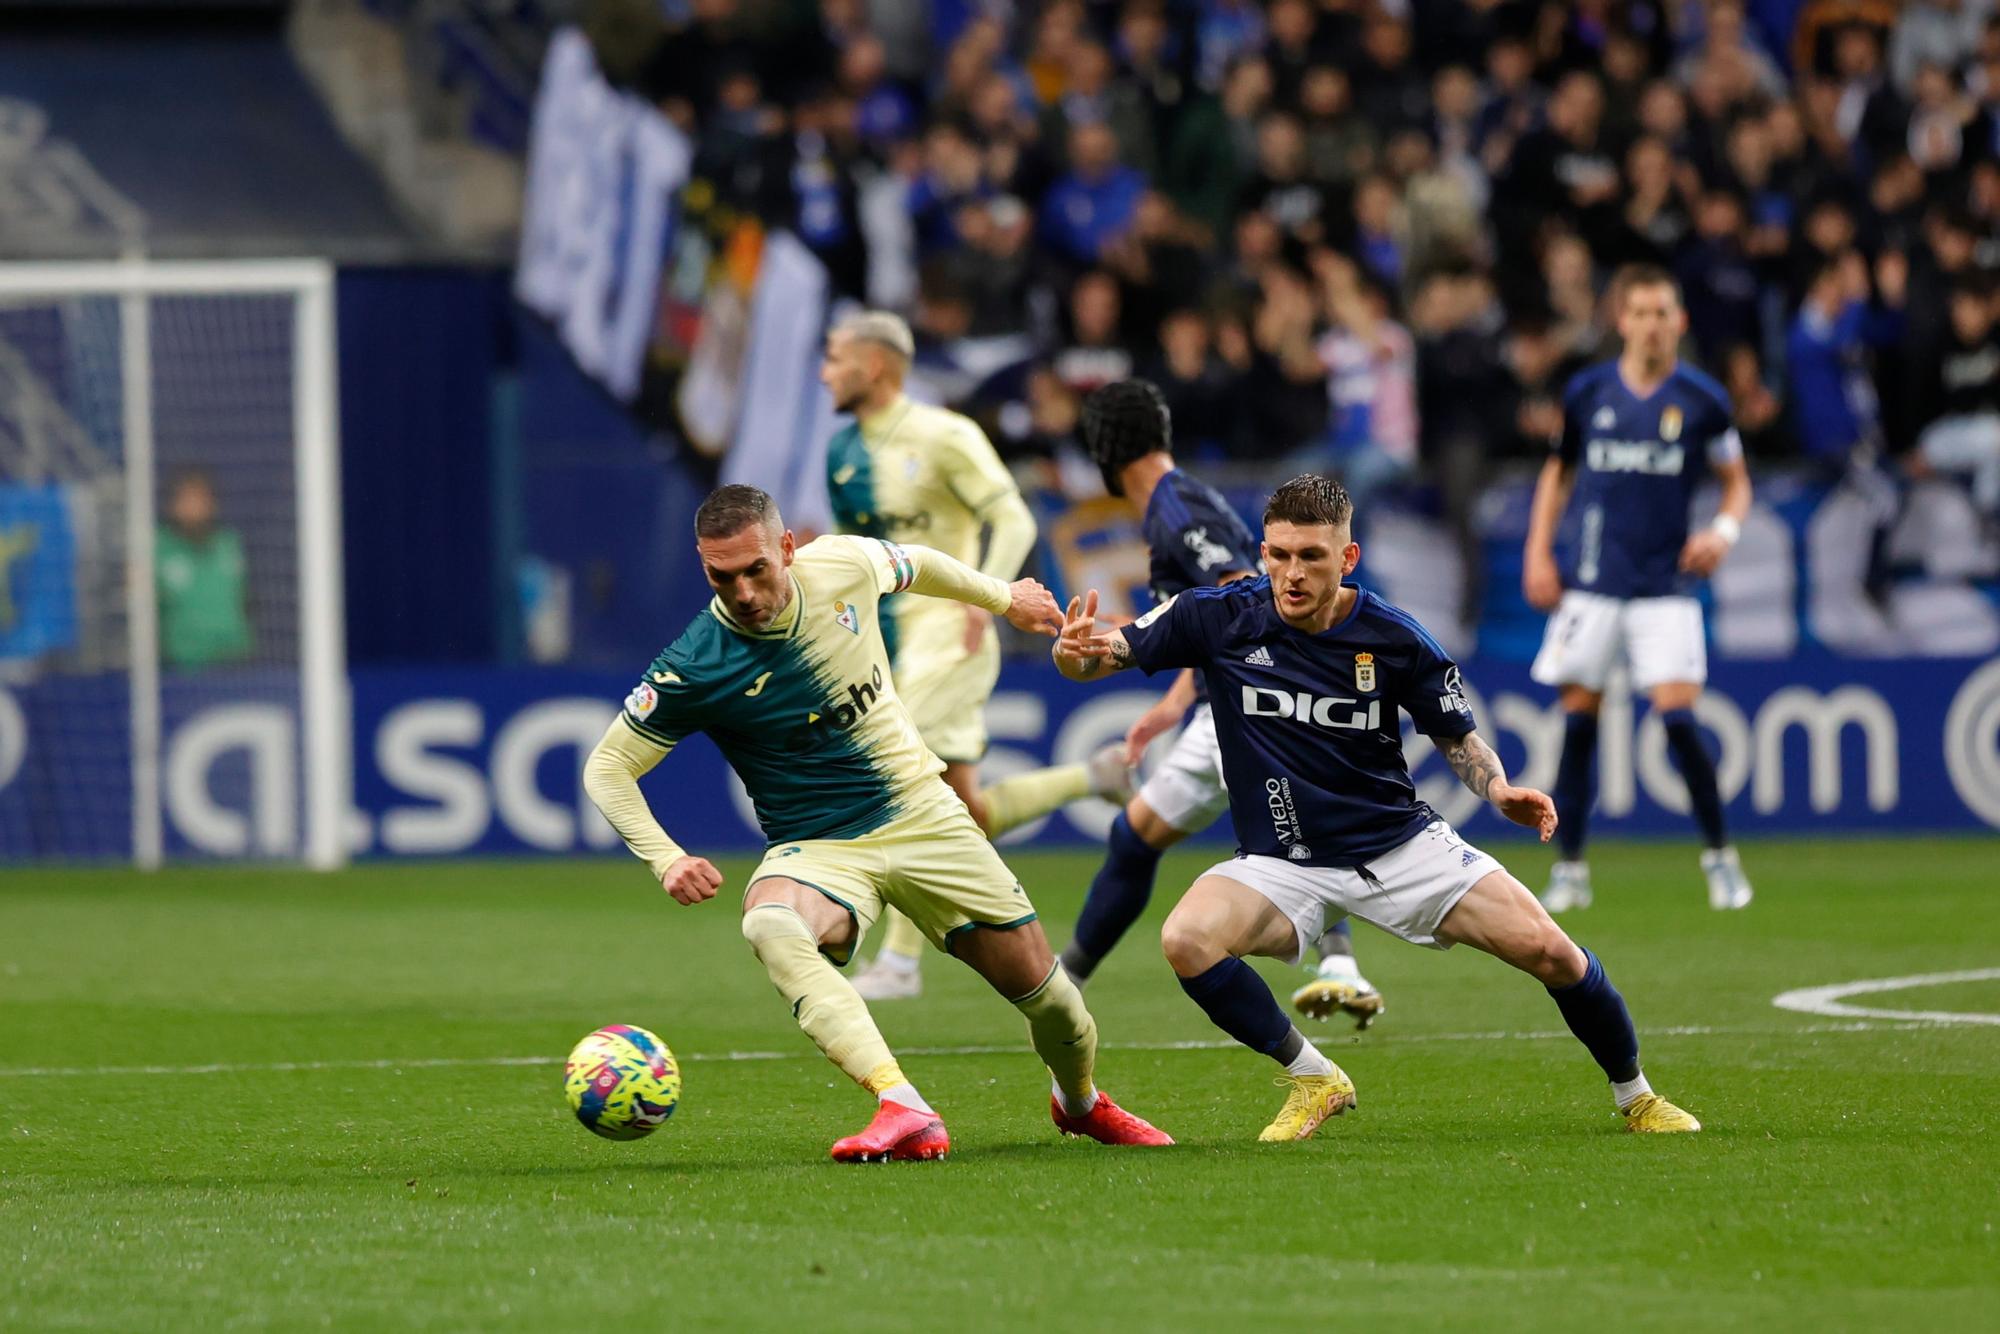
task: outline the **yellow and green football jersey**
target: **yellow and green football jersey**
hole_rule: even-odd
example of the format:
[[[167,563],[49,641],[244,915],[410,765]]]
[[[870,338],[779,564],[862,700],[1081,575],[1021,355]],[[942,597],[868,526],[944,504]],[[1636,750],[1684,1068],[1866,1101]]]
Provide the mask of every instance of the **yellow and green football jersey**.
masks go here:
[[[910,557],[893,542],[829,535],[798,549],[790,571],[794,592],[788,607],[764,630],[737,624],[719,599],[658,657],[625,702],[623,721],[644,739],[667,749],[697,730],[709,736],[744,783],[769,842],[853,838],[880,828],[908,811],[951,794],[937,778],[943,768],[920,738],[895,688],[881,629],[883,598],[909,590],[916,573]]]
[[[981,532],[998,503],[1019,493],[1016,483],[977,424],[957,413],[901,397],[878,417],[846,426],[833,437],[828,447],[828,490],[836,531],[928,546],[976,568],[981,564]],[[884,634],[892,663],[964,657],[965,612],[949,602],[917,596],[900,596],[885,604]],[[1017,570],[986,570],[1001,579],[1012,579]]]

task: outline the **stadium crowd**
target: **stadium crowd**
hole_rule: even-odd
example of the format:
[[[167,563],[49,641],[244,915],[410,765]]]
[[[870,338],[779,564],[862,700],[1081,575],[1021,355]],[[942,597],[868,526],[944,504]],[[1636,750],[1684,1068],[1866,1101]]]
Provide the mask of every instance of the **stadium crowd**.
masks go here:
[[[1572,369],[1607,351],[1606,281],[1621,262],[1651,259],[1680,276],[1691,321],[1688,353],[1729,388],[1753,461],[1794,463],[1832,482],[1865,474],[1879,494],[1925,474],[1959,478],[1990,522],[2000,502],[2000,25],[1988,0],[1241,0],[1047,0],[1047,4],[824,0],[803,13],[750,0],[695,0],[666,18],[653,0],[599,0],[586,20],[608,68],[696,135],[699,190],[715,207],[790,228],[825,260],[842,295],[908,311],[920,335],[919,374],[939,398],[976,415],[1013,461],[1056,458],[1089,388],[1134,372],[1165,389],[1186,453],[1218,462],[1317,463],[1339,470],[1365,508],[1382,489],[1423,480],[1459,524],[1497,466],[1538,457],[1560,425],[1560,390]]]

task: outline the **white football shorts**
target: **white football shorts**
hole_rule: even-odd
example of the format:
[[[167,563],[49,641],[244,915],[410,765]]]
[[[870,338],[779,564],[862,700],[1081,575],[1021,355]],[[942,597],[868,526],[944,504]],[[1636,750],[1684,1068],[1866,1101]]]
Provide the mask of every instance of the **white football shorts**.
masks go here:
[[[1346,916],[1354,916],[1412,944],[1438,949],[1451,947],[1436,938],[1437,929],[1464,895],[1481,879],[1502,867],[1492,856],[1466,843],[1444,820],[1435,820],[1401,845],[1360,868],[1310,866],[1266,855],[1242,855],[1211,867],[1204,874],[1234,880],[1263,895],[1291,921],[1297,935],[1297,952],[1289,962],[1297,964],[1326,928]]]
[[[1228,796],[1222,773],[1221,758],[1210,706],[1204,702],[1196,707],[1171,747],[1165,760],[1149,775],[1138,794],[1148,807],[1172,828],[1186,834],[1199,833],[1228,809]]]
[[[1531,669],[1532,680],[1548,686],[1574,685],[1601,692],[1619,661],[1628,663],[1633,689],[1642,693],[1664,684],[1706,682],[1706,647],[1700,602],[1689,596],[1618,599],[1578,590],[1567,590],[1547,624],[1544,640]]]

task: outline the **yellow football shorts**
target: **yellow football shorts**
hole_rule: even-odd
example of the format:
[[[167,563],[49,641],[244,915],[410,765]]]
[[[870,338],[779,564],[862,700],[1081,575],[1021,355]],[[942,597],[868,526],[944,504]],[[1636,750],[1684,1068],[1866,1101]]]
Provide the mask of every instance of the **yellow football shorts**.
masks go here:
[[[856,924],[855,941],[860,940],[889,904],[903,912],[936,947],[950,954],[956,937],[976,927],[1007,928],[1031,923],[1037,915],[1020,884],[955,795],[939,783],[940,799],[857,838],[808,840],[772,845],[745,888],[762,880],[783,877],[808,885],[848,910]],[[852,945],[839,952],[825,951],[836,964],[847,964]]]
[[[975,764],[984,756],[989,742],[984,711],[999,676],[1000,656],[997,634],[990,627],[979,651],[969,656],[963,652],[964,617],[957,615],[942,624],[925,625],[899,646],[894,671],[896,688],[927,748],[947,764]]]

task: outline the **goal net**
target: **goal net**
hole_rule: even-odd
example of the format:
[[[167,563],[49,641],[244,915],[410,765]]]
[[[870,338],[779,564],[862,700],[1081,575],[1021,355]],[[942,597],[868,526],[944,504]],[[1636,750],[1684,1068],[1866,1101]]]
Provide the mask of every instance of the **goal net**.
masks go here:
[[[319,262],[125,263],[0,265],[0,861],[298,860],[328,868],[344,861],[351,761],[343,631],[331,267]]]

